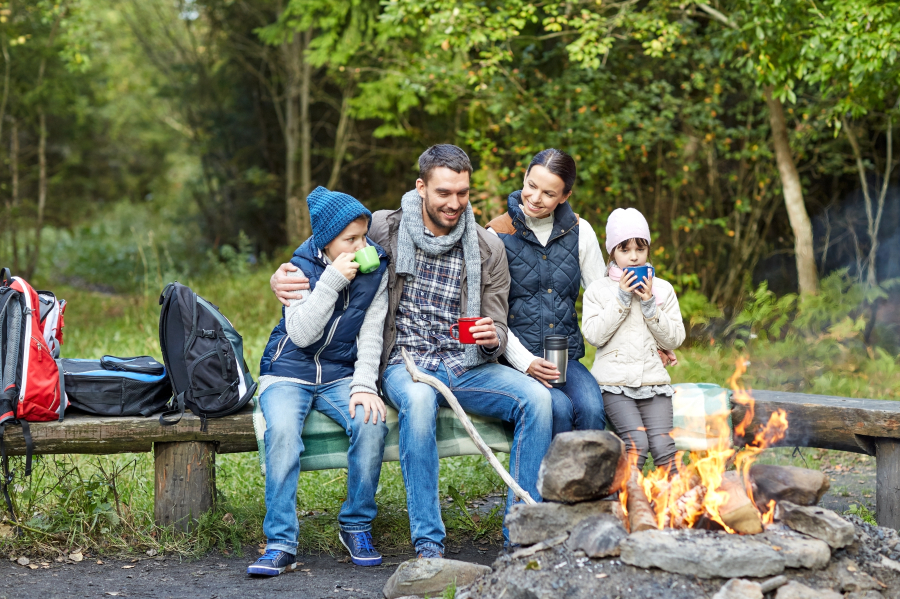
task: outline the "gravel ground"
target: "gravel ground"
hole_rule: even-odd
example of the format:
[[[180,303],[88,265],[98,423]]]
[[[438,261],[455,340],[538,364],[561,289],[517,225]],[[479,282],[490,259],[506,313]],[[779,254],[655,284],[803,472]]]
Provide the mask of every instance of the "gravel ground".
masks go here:
[[[181,599],[270,598],[274,595],[297,596],[306,599],[381,599],[383,585],[401,562],[414,556],[410,554],[386,556],[382,566],[362,568],[343,562],[344,555],[298,556],[300,571],[271,578],[251,578],[244,572],[256,553],[255,548],[249,548],[242,557],[211,554],[198,560],[189,561],[167,556],[132,560],[113,559],[92,555],[77,563],[65,563],[33,561],[38,569],[31,569],[8,559],[0,563],[0,599],[40,598],[50,599],[127,597],[161,599]],[[498,555],[499,547],[467,544],[447,557],[490,565]]]

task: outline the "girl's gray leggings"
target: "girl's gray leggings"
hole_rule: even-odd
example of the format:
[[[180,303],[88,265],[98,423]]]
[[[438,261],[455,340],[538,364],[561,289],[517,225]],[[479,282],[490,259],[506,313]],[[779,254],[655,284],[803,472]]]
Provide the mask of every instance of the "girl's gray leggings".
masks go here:
[[[621,394],[604,392],[603,397],[607,416],[619,436],[625,443],[628,454],[637,455],[637,468],[642,469],[649,451],[653,457],[655,466],[672,467],[676,450],[674,439],[670,435],[673,428],[673,410],[672,397],[657,395],[647,399],[633,399]]]

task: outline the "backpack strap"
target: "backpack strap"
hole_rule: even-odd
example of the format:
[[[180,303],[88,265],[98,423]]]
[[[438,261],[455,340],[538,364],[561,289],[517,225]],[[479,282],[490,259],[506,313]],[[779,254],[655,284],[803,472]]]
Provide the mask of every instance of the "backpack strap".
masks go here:
[[[185,392],[182,392],[173,397],[172,403],[177,404],[177,408],[162,413],[159,419],[159,423],[164,426],[169,426],[177,424],[183,417],[185,409]],[[178,415],[175,420],[169,418],[174,415]]]
[[[10,496],[8,492],[8,485],[12,482],[13,477],[9,470],[8,458],[5,445],[4,438],[6,423],[0,425],[0,454],[2,461],[2,480],[0,480],[0,487],[4,496],[12,520],[15,524],[17,521]]]
[[[59,421],[62,422],[64,418],[64,413],[68,403],[65,391],[65,385],[64,370],[61,358],[56,360],[58,370],[59,380],[60,403],[58,409],[59,417]]]

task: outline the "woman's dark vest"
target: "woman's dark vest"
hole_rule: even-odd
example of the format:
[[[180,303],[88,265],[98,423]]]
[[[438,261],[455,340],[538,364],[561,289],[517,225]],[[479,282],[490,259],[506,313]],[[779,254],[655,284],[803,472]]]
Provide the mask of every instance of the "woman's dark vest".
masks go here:
[[[286,330],[283,307],[281,320],[272,332],[260,363],[260,376],[267,375],[300,379],[311,383],[322,384],[353,376],[357,352],[357,336],[363,323],[366,311],[374,299],[388,263],[388,258],[382,247],[367,239],[368,243],[377,249],[381,264],[377,270],[366,274],[358,273],[354,280],[340,292],[331,317],[325,327],[321,338],[313,344],[303,348],[297,347],[290,339]],[[326,267],[310,237],[296,250],[291,260],[308,278],[311,293]]]
[[[505,243],[510,273],[509,311],[508,326],[524,346],[537,356],[543,356],[543,338],[548,335],[567,335],[569,340],[569,360],[577,360],[584,356],[584,344],[575,307],[581,287],[581,274],[579,258],[579,235],[578,218],[567,201],[555,208],[553,229],[546,246],[542,246],[532,231],[526,226],[525,217],[520,206],[522,192],[516,191],[508,197],[508,213],[491,221],[489,225]]]

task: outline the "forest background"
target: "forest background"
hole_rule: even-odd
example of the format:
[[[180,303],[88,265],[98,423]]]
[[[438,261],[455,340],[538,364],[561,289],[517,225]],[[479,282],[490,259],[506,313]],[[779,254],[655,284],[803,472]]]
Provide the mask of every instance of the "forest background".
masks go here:
[[[267,276],[310,232],[305,196],[317,184],[351,193],[372,209],[393,208],[415,181],[417,155],[434,143],[455,143],[468,151],[474,165],[472,204],[482,225],[503,211],[533,153],[550,146],[572,153],[580,168],[571,204],[603,240],[605,220],[613,208],[635,206],[647,216],[653,233],[652,262],[675,285],[692,334],[672,374],[675,380],[724,383],[738,360],[753,363],[746,380],[758,387],[895,400],[900,394],[900,308],[895,291],[900,273],[900,194],[894,133],[900,112],[900,3],[865,0],[578,1],[318,0],[0,0],[0,264],[69,300],[64,357],[159,354],[155,328],[158,292],[177,278],[221,306],[245,338],[246,358],[253,372],[280,307],[268,291]],[[83,510],[55,504],[34,517],[34,531],[64,530],[80,543],[114,520],[129,520],[106,493],[123,464],[148,464],[103,458],[72,482],[68,465],[47,461],[48,483],[23,483],[18,499],[32,508],[47,489],[84,500]],[[222,490],[254,510],[243,520],[249,539],[258,536],[260,487],[249,481],[253,457],[235,455],[232,466],[223,458]],[[476,496],[500,485],[464,461],[449,467],[443,484]],[[325,490],[311,472],[306,504],[330,506],[340,499],[340,484]],[[402,486],[395,471],[384,484],[397,517],[390,525],[403,527]],[[132,529],[150,535],[152,517],[134,517]],[[139,487],[134,505],[149,505],[153,487]],[[333,531],[311,537],[325,547],[335,544]]]

